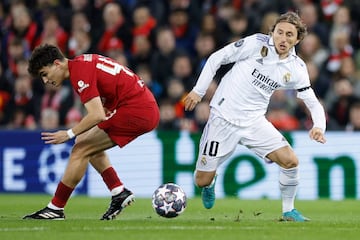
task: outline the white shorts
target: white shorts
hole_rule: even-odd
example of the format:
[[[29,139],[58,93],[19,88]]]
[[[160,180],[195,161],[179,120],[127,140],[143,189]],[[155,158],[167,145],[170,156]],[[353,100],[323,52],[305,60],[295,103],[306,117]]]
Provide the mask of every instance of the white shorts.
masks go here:
[[[284,146],[289,146],[288,142],[278,130],[264,117],[257,119],[252,125],[245,127],[240,127],[231,123],[220,117],[213,114],[211,114],[201,137],[199,149],[199,154],[196,165],[196,170],[211,172],[217,170],[217,167],[230,157],[236,148],[238,144],[243,145],[268,162],[272,162],[265,157],[270,153]]]

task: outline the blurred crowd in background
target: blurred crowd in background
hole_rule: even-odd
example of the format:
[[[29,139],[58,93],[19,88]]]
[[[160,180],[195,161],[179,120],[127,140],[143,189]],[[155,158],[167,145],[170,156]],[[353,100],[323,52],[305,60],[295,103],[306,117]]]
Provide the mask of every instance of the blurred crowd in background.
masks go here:
[[[223,66],[217,73],[203,100],[193,112],[185,112],[181,99],[192,89],[203,66],[210,54],[229,43],[254,33],[268,33],[276,18],[289,10],[297,12],[307,26],[309,33],[297,47],[297,53],[307,65],[313,89],[321,101],[326,111],[329,130],[356,131],[360,129],[360,1],[356,0],[187,0],[34,0],[27,1],[14,0],[1,0],[0,5],[0,35],[1,39],[0,52],[0,129],[44,129],[48,130],[74,126],[86,113],[76,94],[68,83],[59,88],[44,84],[38,79],[33,79],[27,72],[28,59],[33,49],[39,44],[48,43],[57,45],[68,58],[87,53],[96,53],[111,57],[130,68],[142,78],[152,91],[157,99],[160,109],[161,119],[158,129],[169,130],[188,130],[196,133],[203,128],[209,113],[209,101],[223,75],[230,69],[232,65]],[[267,114],[268,119],[281,131],[308,130],[312,125],[311,118],[302,103],[296,99],[296,92],[291,90],[276,91],[271,100]]]

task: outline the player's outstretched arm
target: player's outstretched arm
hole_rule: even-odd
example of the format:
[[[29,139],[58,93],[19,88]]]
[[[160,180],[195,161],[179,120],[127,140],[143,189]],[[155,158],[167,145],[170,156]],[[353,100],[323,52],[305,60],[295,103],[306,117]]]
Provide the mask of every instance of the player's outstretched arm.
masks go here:
[[[201,100],[201,97],[193,91],[191,91],[183,100],[186,112],[187,111],[192,111],[195,107]]]

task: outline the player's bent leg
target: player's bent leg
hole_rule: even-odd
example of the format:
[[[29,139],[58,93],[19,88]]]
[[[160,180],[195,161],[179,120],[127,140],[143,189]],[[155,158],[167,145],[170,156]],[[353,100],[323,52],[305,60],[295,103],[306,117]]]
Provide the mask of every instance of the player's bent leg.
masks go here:
[[[70,158],[62,179],[62,182],[66,185],[73,188],[77,185],[84,175],[88,166],[88,163],[92,156],[104,151],[114,146],[115,145],[107,135],[107,134],[96,126],[84,133],[77,136],[76,140],[71,153]]]
[[[104,132],[97,127],[95,127],[80,135],[76,139],[75,144],[72,150],[68,164],[65,171],[61,182],[58,186],[58,190],[60,185],[65,186],[65,188],[74,189],[78,183],[84,175],[87,168],[88,163],[90,156],[94,155],[107,149],[115,145],[107,136]],[[63,209],[70,195],[71,194],[57,193],[62,196],[61,201],[63,206],[57,206],[53,204],[53,200],[57,198],[56,192],[52,201],[48,205],[48,206],[38,211],[28,215],[24,216],[23,219],[33,219],[56,220],[64,220],[65,218],[64,210]]]
[[[294,203],[296,195],[299,182],[299,178],[298,159],[292,149],[288,146],[286,146],[274,151],[266,156],[272,161],[275,162],[279,165],[280,169],[279,180],[279,185],[282,198],[282,221],[290,221],[301,222],[310,221],[310,218],[305,217],[294,207]]]
[[[217,176],[215,171],[212,172],[196,171],[195,177],[195,181],[197,186],[202,187],[202,191],[201,194],[203,206],[207,209],[211,209],[214,206],[216,197],[215,194],[215,185]]]
[[[105,154],[104,150],[108,149],[116,145],[102,129],[95,127],[83,137],[88,138],[91,136],[91,138],[96,140],[95,143],[97,147],[92,148],[98,150],[92,154],[89,158],[90,163],[97,171],[100,174],[104,173],[104,171],[110,168],[111,164],[109,160],[107,155]],[[115,219],[117,215],[121,213],[124,208],[130,205],[135,201],[135,197],[133,193],[129,190],[123,187],[123,185],[121,186],[122,190],[117,194],[111,197],[111,201],[107,210],[100,219],[103,220],[111,220]],[[117,180],[120,181],[117,176],[116,171],[115,173],[113,169],[113,173],[109,175],[114,175],[112,179],[116,177]],[[86,146],[91,146],[91,144],[89,145]]]

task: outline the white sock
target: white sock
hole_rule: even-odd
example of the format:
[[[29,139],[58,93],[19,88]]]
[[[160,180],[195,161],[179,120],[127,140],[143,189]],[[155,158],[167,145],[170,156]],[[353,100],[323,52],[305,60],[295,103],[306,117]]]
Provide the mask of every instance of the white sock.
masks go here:
[[[49,208],[55,210],[64,210],[64,208],[60,208],[56,206],[53,204],[51,203],[53,202],[49,202],[47,206]]]
[[[296,195],[299,182],[299,174],[298,167],[287,169],[280,167],[280,170],[279,183],[282,199],[282,213],[290,211],[294,209],[294,205],[295,197]]]
[[[111,195],[114,196],[120,193],[124,190],[124,185],[120,185],[122,186],[115,187],[115,188],[111,190]]]

